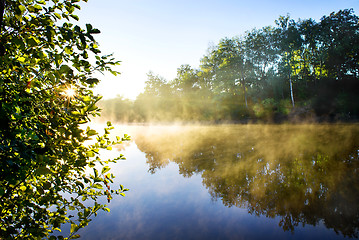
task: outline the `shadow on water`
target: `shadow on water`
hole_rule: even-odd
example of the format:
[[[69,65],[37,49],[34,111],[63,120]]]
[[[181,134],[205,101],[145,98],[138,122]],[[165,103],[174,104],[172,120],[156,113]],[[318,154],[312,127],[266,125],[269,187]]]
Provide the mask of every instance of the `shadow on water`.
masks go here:
[[[213,200],[222,202],[224,206],[246,208],[250,214],[270,218],[280,217],[279,226],[285,231],[295,231],[296,226],[309,224],[315,226],[321,223],[346,237],[358,237],[359,219],[359,125],[232,125],[228,126],[216,126],[140,127],[132,134],[137,147],[146,154],[147,162],[150,173],[154,173],[171,162],[177,163],[180,174],[187,178],[198,173],[202,179],[202,183],[207,189]]]

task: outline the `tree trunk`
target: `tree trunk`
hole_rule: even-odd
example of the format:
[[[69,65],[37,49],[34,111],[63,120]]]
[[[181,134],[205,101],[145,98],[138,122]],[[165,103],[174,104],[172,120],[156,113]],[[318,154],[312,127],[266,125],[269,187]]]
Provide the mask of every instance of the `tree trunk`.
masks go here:
[[[290,88],[291,98],[293,109],[295,106],[294,98],[293,89],[291,77],[291,74],[290,73],[289,78]]]
[[[243,83],[243,85],[244,95],[246,108],[248,108],[247,99],[246,89],[244,84],[244,80]]]
[[[247,98],[246,90],[245,83],[245,79],[243,75],[243,72],[241,72],[242,78],[241,83],[243,88],[244,94],[245,104],[247,109],[248,109]]]
[[[288,60],[287,58],[287,63],[289,67],[289,75],[290,91],[291,98],[293,109],[295,106],[294,98],[293,89],[292,80],[291,78],[292,68],[290,60],[292,57],[291,58],[292,53],[290,53],[289,58]]]

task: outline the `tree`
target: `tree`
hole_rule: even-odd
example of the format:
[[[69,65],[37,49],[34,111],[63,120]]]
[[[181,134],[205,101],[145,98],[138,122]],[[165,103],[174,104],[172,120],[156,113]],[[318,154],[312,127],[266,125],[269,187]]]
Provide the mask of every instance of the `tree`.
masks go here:
[[[116,105],[133,106],[133,115],[129,119],[136,121],[179,121],[203,121],[250,120],[284,121],[300,118],[310,118],[314,121],[314,111],[321,119],[344,120],[355,119],[358,115],[358,95],[355,91],[358,85],[359,65],[358,47],[359,43],[359,19],[351,9],[339,11],[323,17],[318,23],[311,19],[294,21],[288,16],[281,16],[276,22],[276,27],[269,26],[248,31],[240,37],[223,38],[215,45],[210,46],[202,59],[198,68],[185,64],[177,68],[177,77],[169,81],[150,72],[146,84],[144,93],[140,94],[133,104],[119,99],[106,102],[107,106],[116,101]],[[122,109],[129,114],[130,110]]]
[[[104,196],[110,201],[113,194],[122,194],[127,190],[122,187],[112,190],[109,185],[114,177],[106,164],[123,158],[123,155],[114,160],[104,161],[99,157],[99,149],[111,149],[112,145],[128,139],[127,135],[114,141],[109,138],[109,131],[113,128],[109,121],[102,137],[97,132],[84,124],[90,123],[90,116],[99,116],[99,108],[95,105],[102,97],[94,95],[91,89],[100,81],[92,76],[97,71],[108,71],[117,74],[111,67],[118,64],[110,55],[101,55],[93,35],[101,32],[90,24],[86,24],[86,30],[74,24],[70,20],[79,20],[74,11],[81,8],[77,3],[81,0],[0,0],[1,26],[0,42],[2,50],[0,58],[0,229],[0,238],[11,239],[65,239],[61,236],[49,236],[56,230],[61,231],[62,224],[71,224],[69,239],[77,237],[76,231],[87,225],[100,209],[110,211],[104,204],[99,203],[100,197]],[[96,137],[97,142],[89,145],[84,143],[92,137]],[[85,170],[93,169],[93,174],[89,174]],[[95,168],[95,164],[102,165],[101,169]]]
[[[302,58],[304,63],[302,67],[302,71],[308,75],[304,76],[307,80],[312,81],[313,80],[315,85],[317,83],[317,79],[322,77],[323,73],[325,72],[324,67],[323,58],[323,54],[320,50],[321,45],[319,41],[320,36],[319,32],[320,28],[318,24],[312,19],[308,19],[299,21],[298,26],[301,35],[303,40],[303,54]]]
[[[101,113],[101,117],[106,119],[110,119],[111,121],[120,122],[122,123],[125,122],[133,121],[135,116],[134,117],[133,108],[133,101],[124,97],[120,95],[116,96],[118,97],[112,99],[102,100],[98,103],[99,107],[103,109]]]
[[[202,108],[205,107],[207,101],[201,93],[201,84],[199,74],[199,69],[193,69],[190,65],[186,64],[180,66],[177,70],[177,75],[175,79],[170,83],[176,94],[175,96],[180,101],[177,101],[177,109],[180,109],[182,119],[190,120],[194,120],[194,119],[198,120],[198,115],[202,112]]]
[[[359,28],[359,17],[353,14],[353,9],[344,9],[346,10],[341,10],[336,13],[334,12],[328,16],[324,16],[321,20],[320,25],[321,30],[320,39],[322,43],[322,50],[325,54],[325,64],[331,77],[335,77],[337,80],[341,80],[347,75],[357,77],[359,68],[358,63],[359,57],[358,50],[359,36],[358,32]]]
[[[237,38],[225,38],[220,40],[219,44],[208,51],[210,52],[201,60],[201,65],[200,67],[203,73],[207,75],[211,74],[211,84],[215,102],[217,102],[217,116],[233,119],[238,119],[238,115],[240,111],[240,106],[244,105],[244,108],[248,109],[247,94],[247,89],[250,85],[250,78],[252,67],[252,63],[246,57],[246,50],[242,40]]]
[[[279,47],[281,51],[282,55],[282,61],[284,64],[284,70],[288,75],[292,105],[295,108],[295,104],[293,88],[293,72],[295,72],[297,65],[296,60],[297,60],[295,56],[297,52],[302,45],[300,34],[297,28],[297,24],[287,16],[280,16],[276,23],[278,26]]]
[[[269,78],[270,73],[272,72],[277,60],[278,56],[278,52],[275,45],[274,36],[275,31],[273,27],[265,27],[261,29],[254,29],[246,33],[244,41],[245,48],[247,53],[247,58],[252,62],[253,70],[255,77],[256,81],[254,83],[257,87],[259,91],[263,91],[264,88]]]

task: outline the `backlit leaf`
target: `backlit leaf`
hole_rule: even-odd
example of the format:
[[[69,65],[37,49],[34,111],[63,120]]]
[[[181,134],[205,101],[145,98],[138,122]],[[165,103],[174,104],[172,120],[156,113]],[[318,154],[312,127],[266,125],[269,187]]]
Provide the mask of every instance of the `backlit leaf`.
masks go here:
[[[103,189],[103,186],[100,184],[97,183],[92,185],[94,188],[100,189]]]

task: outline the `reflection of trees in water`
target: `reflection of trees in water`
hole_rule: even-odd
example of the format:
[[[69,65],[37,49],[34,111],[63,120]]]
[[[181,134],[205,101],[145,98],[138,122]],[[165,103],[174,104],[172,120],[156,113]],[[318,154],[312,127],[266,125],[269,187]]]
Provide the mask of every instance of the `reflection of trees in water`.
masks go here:
[[[337,233],[341,233],[345,236],[357,237],[359,226],[359,164],[358,153],[359,127],[339,125],[328,126],[316,125],[308,126],[304,125],[296,126],[264,126],[254,125],[248,126],[183,127],[176,130],[169,128],[155,128],[147,131],[143,129],[135,137],[136,144],[140,150],[146,153],[147,161],[151,173],[165,166],[171,161],[176,162],[182,175],[188,178],[194,174],[201,174],[204,186],[208,189],[213,199],[220,199],[225,206],[246,207],[251,214],[262,215],[272,218],[281,216],[280,226],[285,230],[294,231],[294,227],[303,224],[317,225],[322,220],[327,228],[333,228]]]

